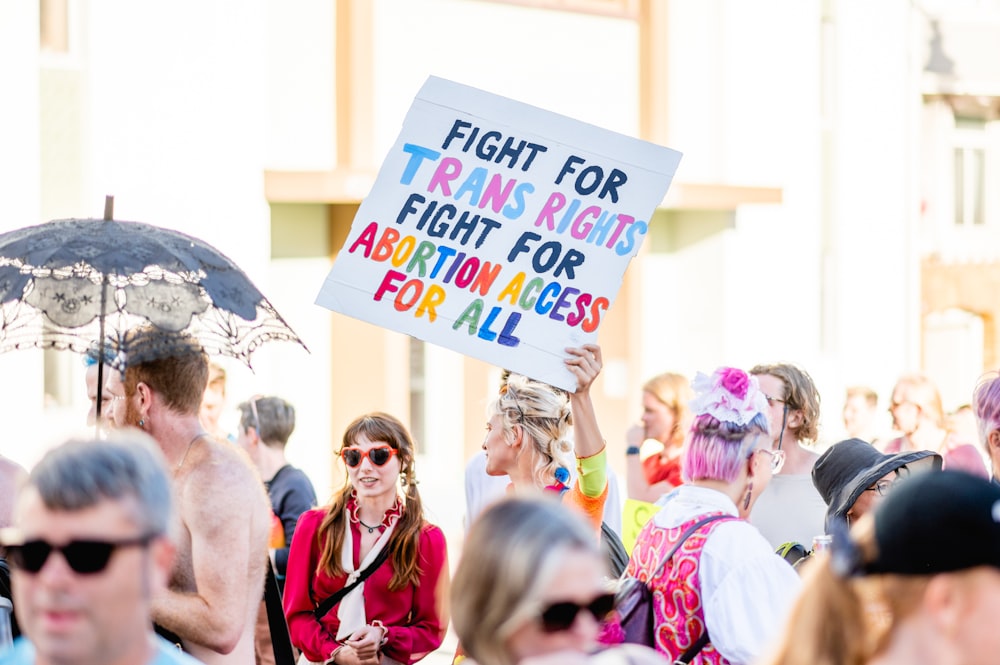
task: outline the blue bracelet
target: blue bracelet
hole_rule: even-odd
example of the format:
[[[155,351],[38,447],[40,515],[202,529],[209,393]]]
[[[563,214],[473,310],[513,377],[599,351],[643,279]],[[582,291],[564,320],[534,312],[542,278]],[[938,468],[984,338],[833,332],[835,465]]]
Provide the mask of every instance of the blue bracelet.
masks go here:
[[[638,456],[640,453],[640,448],[636,446],[629,446],[626,450],[626,456]]]

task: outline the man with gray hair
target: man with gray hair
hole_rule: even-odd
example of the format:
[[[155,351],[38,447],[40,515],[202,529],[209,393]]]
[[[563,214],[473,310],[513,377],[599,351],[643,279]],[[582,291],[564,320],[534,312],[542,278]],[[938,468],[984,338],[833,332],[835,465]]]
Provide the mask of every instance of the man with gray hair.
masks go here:
[[[48,452],[31,472],[16,501],[13,527],[4,530],[1,539],[11,561],[15,611],[24,634],[1,660],[14,665],[138,665],[192,665],[196,662],[155,635],[151,619],[153,598],[166,589],[176,550],[172,537],[174,525],[173,498],[163,456],[153,441],[138,431],[103,441],[70,441]]]

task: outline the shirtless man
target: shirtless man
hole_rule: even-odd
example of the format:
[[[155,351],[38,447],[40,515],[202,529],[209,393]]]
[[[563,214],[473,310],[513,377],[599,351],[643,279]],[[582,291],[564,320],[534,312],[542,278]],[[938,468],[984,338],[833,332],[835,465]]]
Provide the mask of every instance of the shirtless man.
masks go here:
[[[14,502],[19,485],[27,478],[27,473],[24,468],[8,458],[0,455],[0,527],[5,527],[11,524]]]
[[[259,475],[242,452],[209,436],[199,422],[199,410],[208,377],[208,359],[196,343],[189,341],[170,356],[144,362],[128,362],[124,377],[113,371],[105,387],[114,402],[109,417],[115,427],[138,427],[156,439],[172,471],[181,522],[177,556],[167,593],[153,600],[153,618],[157,625],[179,636],[186,651],[208,665],[228,663],[246,665],[254,662],[254,625],[262,596],[270,518],[270,504]],[[143,336],[163,336],[163,332],[143,330],[134,335],[133,343],[138,344]]]

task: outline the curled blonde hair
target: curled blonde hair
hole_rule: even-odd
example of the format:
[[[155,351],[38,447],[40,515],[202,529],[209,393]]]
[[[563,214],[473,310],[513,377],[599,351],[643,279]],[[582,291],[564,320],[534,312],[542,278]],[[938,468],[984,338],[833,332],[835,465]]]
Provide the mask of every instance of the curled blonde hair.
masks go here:
[[[500,394],[492,401],[487,410],[487,417],[501,416],[503,435],[508,441],[514,438],[513,426],[518,425],[530,439],[535,456],[533,475],[536,486],[543,487],[552,484],[559,466],[570,470],[574,462],[574,447],[570,438],[572,419],[568,396],[563,392],[547,384],[530,379],[521,375],[511,374],[501,388]]]

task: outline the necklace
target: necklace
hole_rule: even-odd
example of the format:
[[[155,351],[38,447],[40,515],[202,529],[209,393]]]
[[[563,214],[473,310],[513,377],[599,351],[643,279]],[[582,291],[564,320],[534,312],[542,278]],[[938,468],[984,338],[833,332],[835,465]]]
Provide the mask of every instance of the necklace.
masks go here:
[[[194,443],[199,439],[207,434],[204,432],[198,432],[191,440],[187,446],[184,454],[175,469],[175,473],[181,469],[184,464],[189,453]]]
[[[381,523],[374,525],[369,525],[361,520],[359,516],[358,521],[359,524],[367,529],[369,534],[374,533],[376,529],[378,529],[381,525]]]

